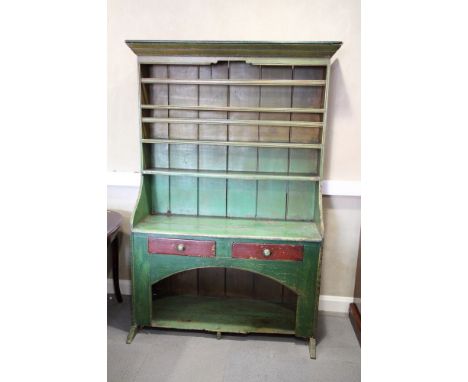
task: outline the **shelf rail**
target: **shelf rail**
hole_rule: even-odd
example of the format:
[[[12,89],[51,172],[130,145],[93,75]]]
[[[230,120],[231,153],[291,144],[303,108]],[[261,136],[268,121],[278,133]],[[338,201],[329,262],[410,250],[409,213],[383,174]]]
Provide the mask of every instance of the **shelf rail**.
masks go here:
[[[300,127],[323,127],[323,122],[302,121],[276,120],[247,120],[225,119],[203,119],[181,118],[164,118],[144,117],[141,119],[143,123],[159,123],[182,124],[204,124],[208,125],[212,124],[217,125],[238,125],[261,126],[269,126]]]
[[[141,83],[146,84],[156,84],[179,85],[217,85],[240,86],[326,86],[326,80],[245,80],[247,79],[239,80],[232,79],[226,80],[198,80],[173,79],[153,78],[141,78]]]
[[[209,178],[237,179],[252,180],[275,180],[298,181],[320,181],[320,176],[313,174],[291,173],[270,173],[252,172],[230,171],[197,170],[195,169],[181,169],[159,168],[149,168],[142,171],[143,174],[178,176],[187,176]]]
[[[150,144],[187,144],[200,145],[223,146],[257,147],[264,148],[280,148],[303,149],[321,149],[323,145],[316,143],[296,143],[274,142],[262,142],[240,141],[226,141],[204,140],[197,140],[175,139],[153,139],[143,138],[141,143]]]
[[[258,112],[267,113],[289,113],[322,114],[326,111],[322,108],[289,108],[285,107],[281,108],[261,107],[252,107],[230,106],[222,106],[196,105],[190,106],[168,105],[142,104],[141,108],[145,110],[183,110],[206,111],[233,112],[251,112],[260,113]]]

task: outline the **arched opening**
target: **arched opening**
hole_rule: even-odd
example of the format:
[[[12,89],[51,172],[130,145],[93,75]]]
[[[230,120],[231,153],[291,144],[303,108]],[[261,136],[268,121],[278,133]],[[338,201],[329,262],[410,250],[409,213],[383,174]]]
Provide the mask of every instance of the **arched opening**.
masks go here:
[[[297,300],[297,295],[293,291],[276,281],[256,273],[243,270],[228,268],[201,268],[181,272],[168,277],[152,285],[152,326],[161,327],[176,327],[184,329],[192,329],[244,333],[252,332],[279,333],[290,334],[294,333]]]

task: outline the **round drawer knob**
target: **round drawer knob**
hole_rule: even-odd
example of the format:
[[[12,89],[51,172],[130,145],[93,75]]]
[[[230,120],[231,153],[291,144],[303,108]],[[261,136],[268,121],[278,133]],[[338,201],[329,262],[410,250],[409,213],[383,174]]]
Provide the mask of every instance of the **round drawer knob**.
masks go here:
[[[263,254],[265,257],[269,257],[271,255],[271,251],[269,249],[265,249],[263,250]]]
[[[178,244],[177,246],[177,250],[180,251],[184,251],[185,249],[185,248],[184,244]]]

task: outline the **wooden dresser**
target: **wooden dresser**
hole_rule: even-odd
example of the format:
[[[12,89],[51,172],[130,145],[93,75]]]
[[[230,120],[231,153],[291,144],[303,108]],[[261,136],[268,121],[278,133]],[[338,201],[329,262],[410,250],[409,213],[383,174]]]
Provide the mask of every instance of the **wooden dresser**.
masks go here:
[[[127,45],[138,57],[142,180],[137,205],[132,218],[132,247],[133,317],[127,343],[131,343],[139,327],[149,327],[203,330],[218,333],[266,333],[287,334],[309,339],[310,357],[315,358],[315,334],[320,283],[320,266],[323,235],[321,181],[323,172],[324,146],[331,56],[342,46],[340,42],[297,42],[127,41]],[[203,294],[198,286],[192,293],[154,293],[154,287],[185,271],[196,272],[197,277],[207,277],[205,271],[224,278],[224,282],[214,278],[204,282],[219,293]],[[279,300],[241,297],[229,291],[243,286],[243,274],[263,278],[282,291]]]

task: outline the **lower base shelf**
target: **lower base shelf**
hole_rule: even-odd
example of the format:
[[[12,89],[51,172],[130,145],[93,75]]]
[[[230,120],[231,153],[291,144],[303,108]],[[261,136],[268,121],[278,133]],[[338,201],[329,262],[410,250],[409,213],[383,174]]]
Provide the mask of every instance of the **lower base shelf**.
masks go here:
[[[273,303],[260,300],[195,296],[169,296],[159,298],[153,301],[151,326],[161,328],[187,329],[217,332],[240,333],[261,333],[294,334],[295,322],[295,311],[280,303]]]

